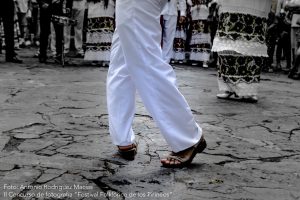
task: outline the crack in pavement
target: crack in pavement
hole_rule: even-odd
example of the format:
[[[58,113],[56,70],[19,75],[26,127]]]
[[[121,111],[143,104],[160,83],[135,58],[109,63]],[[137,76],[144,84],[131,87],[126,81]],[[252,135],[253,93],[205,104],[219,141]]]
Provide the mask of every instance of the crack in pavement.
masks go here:
[[[234,160],[227,160],[216,163],[215,164],[223,166],[227,163],[237,162],[248,161],[254,161],[271,162],[279,162],[283,159],[289,158],[295,156],[299,156],[300,154],[295,154],[279,156],[270,157],[266,157],[262,158],[263,157],[253,158],[243,158],[235,156],[231,154],[217,153],[211,153],[203,152],[203,154],[211,155],[216,156],[221,156],[228,157]]]
[[[16,131],[24,129],[33,127],[38,126],[45,126],[48,124],[44,123],[40,123],[37,122],[33,123],[26,125],[20,127],[14,128],[10,130],[3,131],[4,134],[8,134],[13,132]]]
[[[150,119],[154,119],[149,115],[143,114],[139,114],[137,113],[136,112],[135,117],[144,117]]]
[[[56,124],[54,124],[51,120],[51,119],[50,115],[40,112],[36,112],[36,114],[40,115],[42,119],[46,121],[50,124],[54,126],[56,126]]]
[[[299,127],[292,129],[289,133],[288,141],[289,139],[289,142],[292,138],[292,137],[295,133],[294,132],[296,131],[300,131],[300,127]]]
[[[68,109],[75,110],[80,110],[93,108],[95,107],[84,107],[86,108],[81,107],[69,106],[65,106],[63,107],[59,107],[58,110]]]

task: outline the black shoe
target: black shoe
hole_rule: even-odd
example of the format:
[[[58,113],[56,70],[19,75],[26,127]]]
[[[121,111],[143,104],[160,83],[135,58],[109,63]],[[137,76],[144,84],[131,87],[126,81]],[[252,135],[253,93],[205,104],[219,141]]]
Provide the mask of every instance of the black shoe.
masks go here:
[[[8,58],[6,58],[6,62],[19,63],[23,63],[23,61],[19,59],[15,56],[14,57]]]
[[[39,62],[42,63],[46,63],[47,61],[47,57],[39,57]]]

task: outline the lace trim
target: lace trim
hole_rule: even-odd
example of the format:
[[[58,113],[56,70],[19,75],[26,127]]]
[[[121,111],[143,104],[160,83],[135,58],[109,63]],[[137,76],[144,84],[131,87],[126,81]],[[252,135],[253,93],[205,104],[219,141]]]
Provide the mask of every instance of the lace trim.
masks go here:
[[[257,42],[252,42],[236,40],[236,41],[225,39],[220,38],[217,36],[216,36],[213,42],[213,44],[212,51],[216,52],[231,51],[241,54],[251,56],[259,56],[268,57],[266,44],[262,44]]]
[[[86,50],[93,51],[110,51],[111,45],[111,43],[99,43],[101,44],[97,43],[86,43]]]
[[[191,8],[191,16],[193,20],[207,20],[207,19],[209,15],[209,10],[207,6],[205,5],[196,5],[192,7]]]
[[[209,50],[205,51],[207,50],[200,50],[202,51],[194,52],[192,51],[190,54],[190,58],[188,58],[192,61],[205,61],[203,62],[209,61],[210,53],[210,51]]]
[[[111,43],[112,41],[113,33],[109,32],[88,32],[87,35],[87,43]]]
[[[223,80],[219,78],[218,80],[219,90],[222,92],[235,92],[238,96],[242,97],[246,97],[256,95],[258,94],[259,83],[253,83],[249,84],[242,82],[234,84],[226,82],[228,83],[223,82]]]
[[[208,61],[209,59],[210,54],[211,50],[211,44],[209,43],[199,43],[197,44],[191,44],[190,47],[190,60],[199,61]]]
[[[184,49],[181,49],[181,51],[174,52],[173,59],[173,60],[178,61],[183,61],[185,58],[185,53]]]
[[[109,50],[101,51],[94,51],[86,50],[84,58],[84,60],[97,61],[110,61],[110,52]]]
[[[115,5],[114,1],[109,1],[109,4],[107,8],[105,10],[104,6],[104,2],[102,1],[98,3],[90,2],[88,4],[88,18],[106,17],[112,17],[113,19],[115,12]]]
[[[195,44],[199,44],[204,43],[211,44],[211,38],[210,34],[205,34],[199,33],[201,34],[193,34],[190,42],[191,45]]]
[[[183,31],[178,31],[176,30],[175,34],[175,38],[180,38],[185,40],[186,38],[186,32],[182,30]]]
[[[210,53],[211,49],[211,45],[208,43],[200,43],[202,44],[198,44],[190,45],[192,51],[197,52],[204,51],[202,50],[209,51]]]

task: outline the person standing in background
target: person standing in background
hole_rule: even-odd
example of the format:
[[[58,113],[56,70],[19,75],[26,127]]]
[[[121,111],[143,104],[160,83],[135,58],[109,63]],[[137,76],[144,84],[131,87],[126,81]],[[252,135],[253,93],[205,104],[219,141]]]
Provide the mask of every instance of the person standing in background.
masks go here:
[[[277,3],[276,10],[275,14],[278,15],[282,12],[287,2],[291,1],[289,0],[278,0]]]
[[[203,67],[208,67],[207,62],[209,61],[210,57],[211,47],[210,22],[208,21],[209,13],[209,5],[210,0],[187,0],[188,4],[190,7],[190,11],[191,19],[189,31],[191,36],[189,46],[190,52],[189,61],[193,64],[191,65],[196,65],[201,64],[198,62],[201,62]]]
[[[71,12],[70,11],[72,7],[72,0],[37,0],[39,4],[40,8],[40,47],[39,62],[42,63],[46,63],[47,59],[48,39],[49,39],[50,29],[51,18],[53,14],[54,15],[61,16],[65,14],[64,11],[64,6],[65,4],[66,11]],[[58,24],[54,24],[54,26],[56,37],[56,55],[55,59],[58,63],[62,61],[62,52],[63,30],[63,26]]]
[[[290,12],[291,18],[291,46],[293,58],[293,65],[288,75],[289,78],[294,79],[300,79],[300,75],[298,74],[297,74],[300,63],[300,39],[298,33],[300,29],[300,0],[289,0],[285,5],[285,9],[289,11],[287,12]]]
[[[88,61],[92,61],[101,62],[102,66],[107,66],[110,60],[110,56],[112,39],[114,31],[115,23],[115,0],[88,0],[88,20],[86,42],[86,49],[84,57],[84,60]]]
[[[268,72],[273,72],[273,60],[276,44],[276,42],[278,34],[277,35],[278,31],[277,29],[278,27],[277,22],[275,14],[271,11],[268,15],[267,24],[266,40],[266,44],[268,48],[268,62],[266,67],[262,69],[263,71]]]
[[[71,18],[74,20],[76,20],[76,23],[74,27],[74,34],[75,32],[74,38],[76,53],[76,57],[84,57],[84,52],[82,47],[83,43],[83,30],[84,14],[86,6],[86,0],[73,0],[73,5],[72,9]],[[65,53],[68,53],[70,48],[70,44],[71,28],[73,26],[68,26],[64,29],[65,43],[65,49],[64,47]]]
[[[39,6],[37,2],[37,0],[31,0],[30,6],[31,18],[27,18],[30,20],[29,26],[30,40],[31,45],[39,46],[39,38],[40,32],[39,15]],[[29,44],[28,42],[27,44]]]
[[[161,14],[163,18],[162,29],[162,48],[163,58],[165,62],[170,63],[171,59],[175,57],[176,60],[178,60],[174,54],[177,54],[177,52],[173,50],[175,45],[174,42],[176,29],[177,19],[180,24],[184,22],[185,21],[186,11],[186,1],[184,0],[169,0],[165,6],[164,7]],[[180,17],[178,18],[178,11]],[[184,52],[182,52],[182,54],[184,57]],[[183,56],[181,60],[185,59],[184,58]],[[175,43],[177,43],[180,41],[176,41]],[[179,38],[181,37],[176,37]]]
[[[260,76],[261,70],[268,64],[268,58],[266,42],[267,18],[271,8],[271,0],[217,0],[220,6],[219,8],[220,18],[219,25],[216,36],[214,40],[212,51],[217,52],[218,54],[218,82],[220,93],[216,96],[221,99],[230,99],[254,102],[257,102],[258,89],[260,81]]]
[[[289,71],[291,67],[291,25],[288,19],[287,18],[286,13],[282,8],[282,12],[277,16],[277,28],[278,38],[276,52],[276,65],[274,69],[276,71],[280,71],[283,69],[281,65],[282,56],[283,54],[286,59],[286,67],[287,71]]]
[[[12,0],[5,0],[1,2],[0,11],[0,16],[2,20],[3,24],[5,41],[5,45],[6,55],[5,53],[6,58],[6,62],[21,63],[22,63],[22,60],[18,59],[14,50],[14,14],[15,10],[14,1]]]
[[[26,46],[25,43],[25,41],[29,39],[28,25],[27,16],[28,18],[30,14],[31,16],[31,12],[29,8],[30,1],[28,0],[17,0],[17,13],[18,21],[20,29],[20,31],[19,46],[22,48]]]

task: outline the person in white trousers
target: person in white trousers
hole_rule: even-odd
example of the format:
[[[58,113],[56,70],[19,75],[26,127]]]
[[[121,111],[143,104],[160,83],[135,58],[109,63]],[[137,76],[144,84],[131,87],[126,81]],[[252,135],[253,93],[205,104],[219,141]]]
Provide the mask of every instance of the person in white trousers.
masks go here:
[[[177,21],[178,15],[178,9],[180,12],[180,17],[179,21],[183,21],[185,20],[186,12],[186,0],[171,0],[167,2],[167,3],[164,7],[161,14],[163,17],[163,38],[162,42],[163,42],[162,46],[163,58],[165,62],[170,63],[171,58],[173,58],[174,51],[173,50],[173,46],[176,30]]]
[[[118,152],[121,157],[128,160],[133,160],[136,153],[137,147],[134,140],[135,138],[132,127],[132,123],[135,112],[135,94],[138,92],[146,108],[154,119],[166,141],[170,145],[173,152],[165,159],[161,160],[163,166],[168,167],[181,167],[189,164],[197,153],[203,151],[207,145],[202,134],[202,130],[195,121],[190,108],[185,99],[176,86],[176,79],[175,74],[171,66],[162,59],[162,52],[160,44],[161,38],[160,13],[167,0],[116,0],[116,29],[113,38],[111,53],[111,61],[108,73],[107,82],[107,99],[109,119],[109,129],[113,143],[118,146]]]

